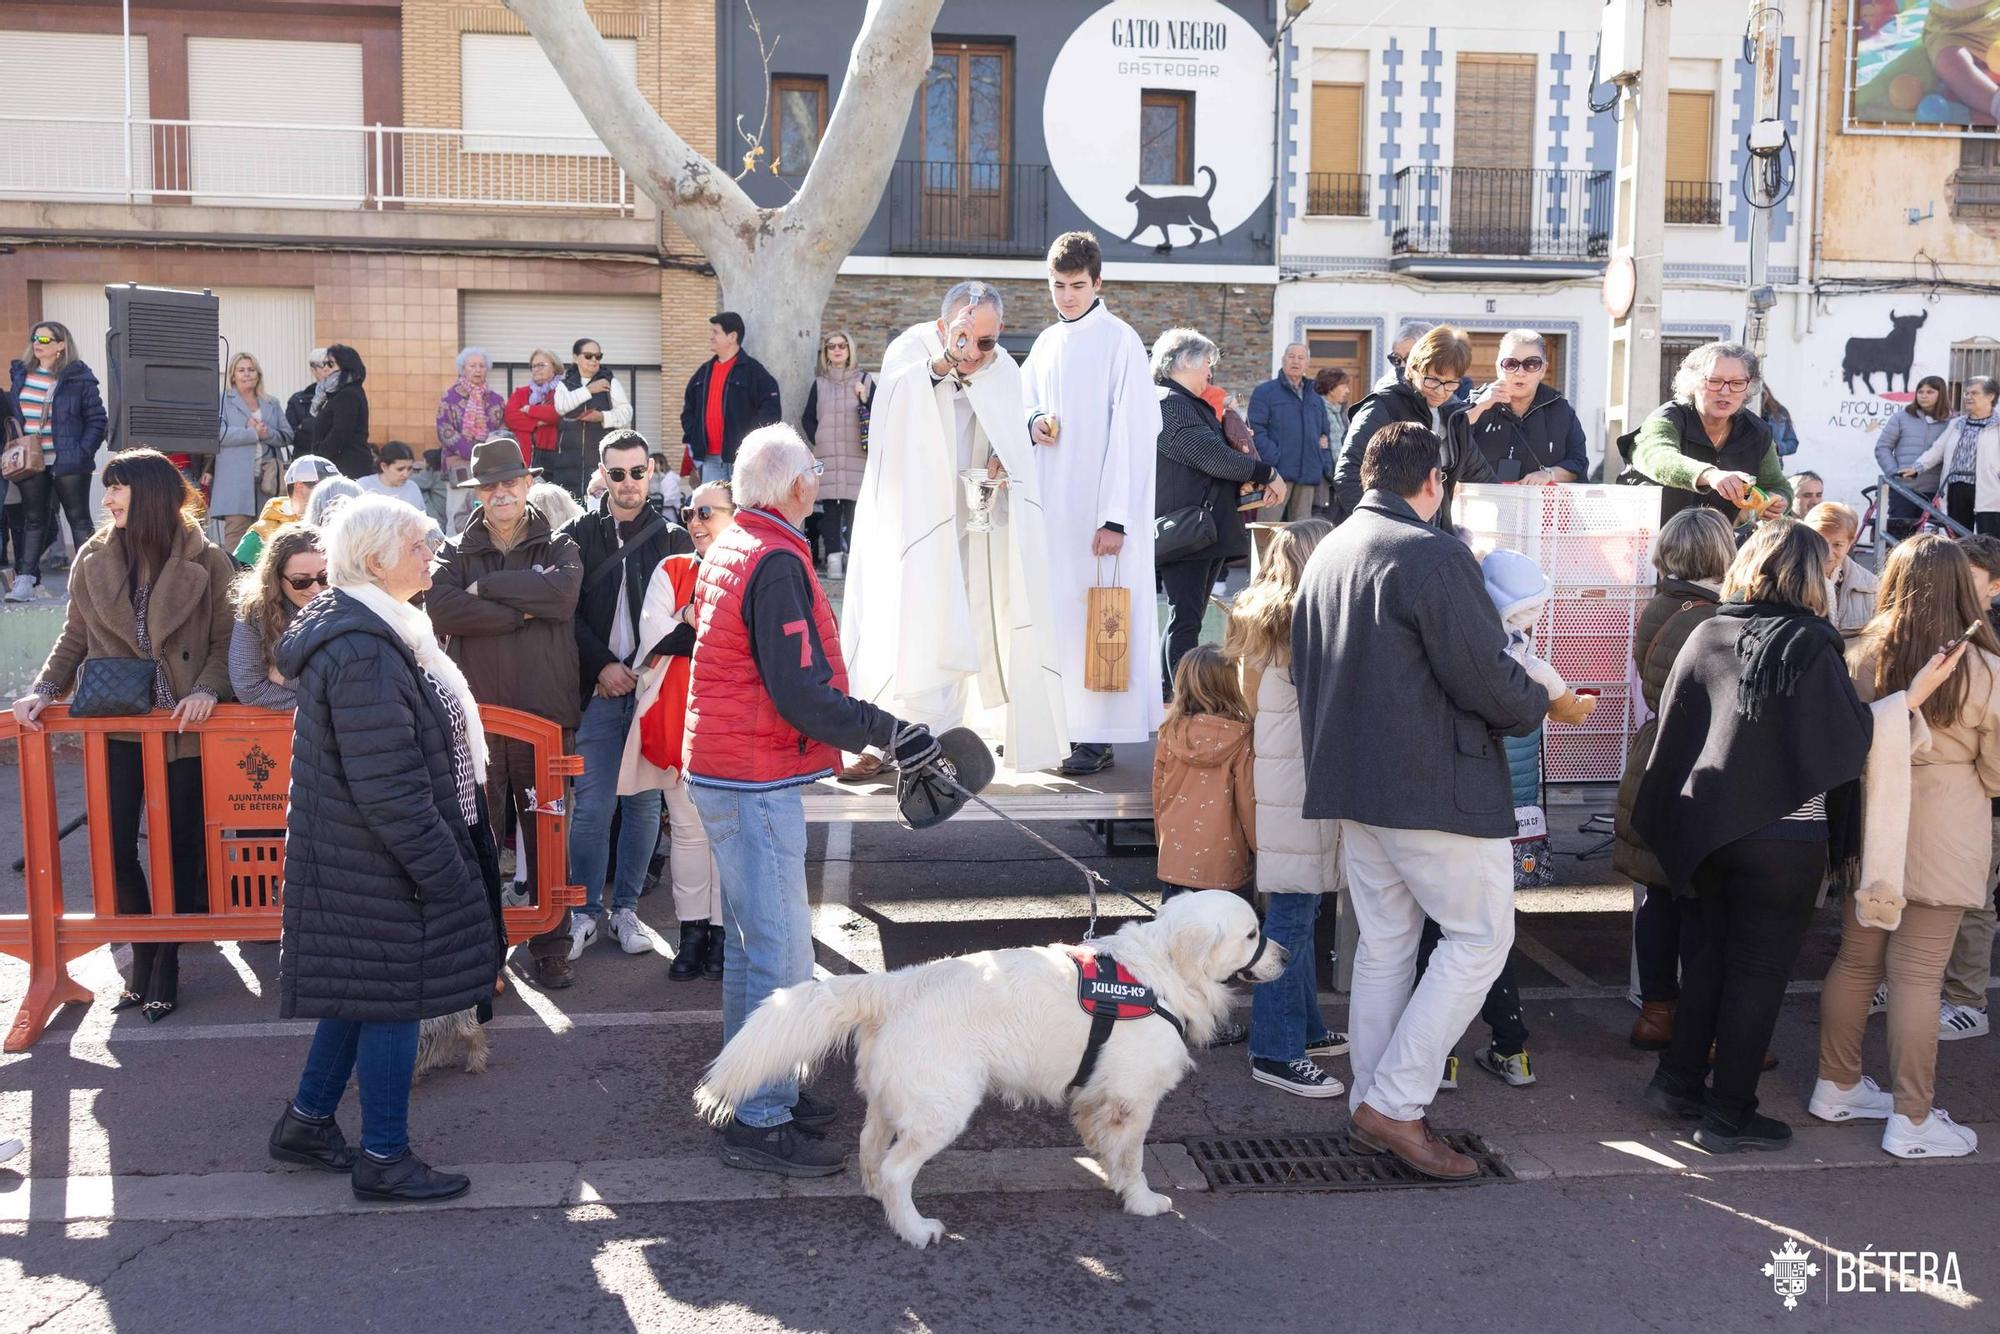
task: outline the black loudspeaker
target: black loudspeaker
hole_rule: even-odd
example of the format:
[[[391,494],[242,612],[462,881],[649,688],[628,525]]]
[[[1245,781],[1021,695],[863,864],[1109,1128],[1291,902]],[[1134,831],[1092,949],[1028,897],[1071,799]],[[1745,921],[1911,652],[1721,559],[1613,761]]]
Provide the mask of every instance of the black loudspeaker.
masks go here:
[[[220,416],[219,301],[210,291],[192,292],[127,284],[109,286],[108,384],[112,450],[147,446],[166,452],[213,454],[218,445]]]

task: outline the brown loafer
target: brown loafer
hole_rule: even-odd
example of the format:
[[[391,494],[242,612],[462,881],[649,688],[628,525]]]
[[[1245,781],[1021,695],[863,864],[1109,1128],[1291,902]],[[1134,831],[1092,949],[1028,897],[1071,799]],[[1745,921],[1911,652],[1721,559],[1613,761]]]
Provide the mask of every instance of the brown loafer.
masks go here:
[[[887,766],[884,758],[868,753],[862,753],[853,763],[842,769],[838,775],[838,781],[845,783],[863,782],[872,780],[879,776]]]
[[[1667,1049],[1671,1042],[1676,1005],[1674,1001],[1644,1001],[1629,1038],[1632,1046],[1641,1050],[1656,1051]]]
[[[1349,1136],[1358,1146],[1391,1154],[1413,1170],[1432,1179],[1450,1181],[1469,1179],[1479,1175],[1479,1165],[1471,1158],[1452,1149],[1430,1129],[1426,1120],[1400,1121],[1387,1117],[1364,1102],[1351,1116]]]

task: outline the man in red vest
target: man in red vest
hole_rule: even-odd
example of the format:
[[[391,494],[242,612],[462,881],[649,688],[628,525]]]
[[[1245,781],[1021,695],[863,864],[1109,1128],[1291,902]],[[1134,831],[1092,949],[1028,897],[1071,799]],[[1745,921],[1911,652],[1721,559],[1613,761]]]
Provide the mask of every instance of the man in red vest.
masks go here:
[[[938,756],[938,743],[925,729],[908,727],[872,704],[847,696],[838,626],[813,568],[802,524],[815,505],[821,465],[792,428],[778,424],[752,432],[736,456],[733,481],[736,524],[711,546],[700,567],[695,597],[699,611],[686,718],[684,767],[692,796],[722,873],[724,924],[730,950],[723,980],[725,1042],[770,993],[812,978],[813,946],[805,873],[806,831],[801,788],[836,771],[841,751],[856,753],[871,745],[894,753],[898,768],[916,769]],[[732,1166],[798,1177],[840,1172],[848,1152],[821,1133],[837,1110],[788,1079],[743,1102],[722,1135],[722,1161]]]

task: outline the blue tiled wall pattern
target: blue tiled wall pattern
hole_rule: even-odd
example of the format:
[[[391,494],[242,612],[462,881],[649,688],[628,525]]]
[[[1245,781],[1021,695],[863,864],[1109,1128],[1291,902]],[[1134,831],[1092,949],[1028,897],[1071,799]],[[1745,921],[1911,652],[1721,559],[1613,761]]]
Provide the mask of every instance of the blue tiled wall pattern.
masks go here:
[[[1558,33],[1558,49],[1548,58],[1551,75],[1549,128],[1550,138],[1546,159],[1548,167],[1559,171],[1567,166],[1567,150],[1565,137],[1570,121],[1567,109],[1570,93],[1567,75],[1573,64],[1573,56],[1567,52],[1566,33]],[[1551,229],[1559,229],[1564,224],[1566,209],[1560,177],[1551,176],[1548,183],[1549,201],[1546,220]]]
[[[1400,116],[1398,105],[1403,85],[1397,74],[1405,57],[1396,38],[1391,37],[1382,55],[1383,77],[1379,87],[1382,107],[1378,121],[1384,132],[1379,152],[1382,168],[1379,178],[1378,211],[1385,235],[1392,234],[1395,223],[1395,174],[1399,166],[1400,150],[1398,135]]]
[[[1442,87],[1439,72],[1443,59],[1438,42],[1438,29],[1432,26],[1428,31],[1426,48],[1419,57],[1425,72],[1418,89],[1424,102],[1419,123],[1424,132],[1424,142],[1418,147],[1419,159],[1426,166],[1437,166],[1442,150],[1437,141],[1441,120],[1438,104]],[[1423,202],[1418,209],[1418,222],[1426,224],[1435,223],[1438,218],[1437,196],[1434,190],[1426,188],[1422,193]]]
[[[1280,80],[1283,91],[1282,104],[1284,108],[1282,127],[1283,138],[1280,198],[1285,202],[1283,215],[1287,223],[1299,217],[1300,203],[1294,193],[1295,159],[1297,148],[1299,116],[1299,82],[1296,71],[1297,47],[1294,37],[1287,31],[1281,58]]]

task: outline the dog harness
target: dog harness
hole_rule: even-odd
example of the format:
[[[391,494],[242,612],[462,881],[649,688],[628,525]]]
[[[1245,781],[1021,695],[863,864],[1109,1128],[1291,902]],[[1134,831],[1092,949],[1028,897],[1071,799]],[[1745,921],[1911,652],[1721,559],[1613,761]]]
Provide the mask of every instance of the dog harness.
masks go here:
[[[1168,1021],[1185,1040],[1185,1023],[1161,1004],[1155,991],[1138,980],[1111,955],[1080,947],[1068,951],[1079,972],[1078,997],[1080,1006],[1092,1019],[1084,1054],[1068,1088],[1077,1089],[1086,1084],[1116,1022],[1156,1016]]]

